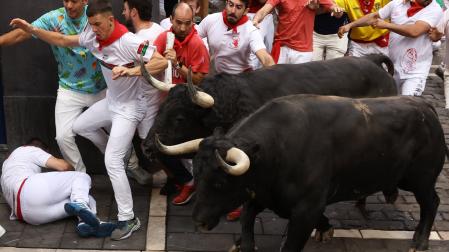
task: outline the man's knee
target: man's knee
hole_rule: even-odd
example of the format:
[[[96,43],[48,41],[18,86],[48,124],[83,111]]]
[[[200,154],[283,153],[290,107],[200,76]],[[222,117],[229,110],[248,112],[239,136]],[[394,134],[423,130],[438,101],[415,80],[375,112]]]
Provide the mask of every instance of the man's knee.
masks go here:
[[[68,144],[75,144],[75,134],[71,131],[66,131],[64,132],[60,132],[60,134],[57,134],[55,138],[59,146],[65,146]]]

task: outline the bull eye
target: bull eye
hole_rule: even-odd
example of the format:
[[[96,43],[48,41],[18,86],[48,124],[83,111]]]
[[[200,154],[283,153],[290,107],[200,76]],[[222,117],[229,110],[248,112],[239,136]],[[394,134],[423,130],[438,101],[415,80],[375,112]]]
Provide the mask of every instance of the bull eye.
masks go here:
[[[178,123],[182,123],[185,119],[185,117],[181,115],[178,115],[175,117],[175,121]]]

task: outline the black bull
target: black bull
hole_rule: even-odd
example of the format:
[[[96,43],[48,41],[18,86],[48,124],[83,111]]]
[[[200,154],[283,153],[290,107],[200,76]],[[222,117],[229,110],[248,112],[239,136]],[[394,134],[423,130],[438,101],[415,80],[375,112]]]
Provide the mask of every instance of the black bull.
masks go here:
[[[280,216],[289,219],[287,238],[282,251],[298,251],[303,248],[312,231],[318,224],[327,204],[341,201],[358,199],[376,192],[397,187],[413,192],[420,207],[420,220],[413,237],[412,250],[424,250],[428,248],[428,240],[439,202],[435,189],[436,178],[442,169],[447,150],[441,126],[434,108],[419,97],[395,97],[368,99],[357,99],[304,95],[293,95],[273,100],[231,128],[226,135],[216,133],[202,141],[194,160],[194,167],[197,195],[193,216],[196,223],[203,228],[210,229],[217,225],[219,217],[245,202],[242,218],[242,230],[241,251],[254,251],[254,217],[265,208],[271,209]],[[238,173],[236,168],[223,162],[222,157],[226,157],[226,162],[239,163],[245,158],[232,158],[230,152],[233,146],[246,153],[250,161],[249,169],[239,167]]]
[[[161,106],[153,126],[148,135],[143,145],[146,155],[150,156],[158,152],[153,140],[156,133],[164,144],[173,144],[210,135],[215,127],[221,127],[227,130],[237,121],[260,107],[266,102],[274,98],[294,94],[309,94],[332,95],[351,97],[370,97],[391,96],[397,94],[395,82],[392,76],[393,66],[389,58],[383,55],[371,55],[360,58],[346,57],[332,60],[292,65],[278,65],[256,71],[234,75],[223,74],[207,77],[201,82],[201,89],[214,98],[214,105],[209,108],[200,107],[192,102],[187,85],[178,85],[171,89],[167,97]],[[383,63],[388,66],[390,74],[380,67]]]

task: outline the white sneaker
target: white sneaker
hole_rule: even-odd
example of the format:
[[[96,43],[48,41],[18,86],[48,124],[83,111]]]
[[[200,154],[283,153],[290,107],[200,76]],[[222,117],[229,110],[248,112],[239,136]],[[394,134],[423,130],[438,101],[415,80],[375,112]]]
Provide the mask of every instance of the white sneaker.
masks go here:
[[[141,185],[146,185],[150,184],[152,179],[152,175],[149,172],[142,168],[141,167],[133,168],[132,169],[128,167],[126,170],[126,172],[127,176],[134,179]]]

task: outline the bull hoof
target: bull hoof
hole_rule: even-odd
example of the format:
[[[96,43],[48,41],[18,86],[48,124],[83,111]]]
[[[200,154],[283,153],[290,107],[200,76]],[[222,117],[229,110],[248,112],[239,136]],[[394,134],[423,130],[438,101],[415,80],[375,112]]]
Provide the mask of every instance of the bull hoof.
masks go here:
[[[317,242],[325,242],[329,241],[333,238],[334,232],[334,228],[330,228],[324,232],[316,230],[315,235],[315,237],[314,237]]]
[[[418,250],[415,248],[411,248],[407,251],[410,252],[424,252],[428,250]]]
[[[228,251],[229,252],[245,252],[240,249],[240,245],[238,245],[234,244]],[[255,246],[253,251],[257,251],[259,249]]]
[[[228,251],[229,252],[240,252],[240,246],[238,246],[234,244]]]

